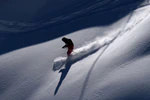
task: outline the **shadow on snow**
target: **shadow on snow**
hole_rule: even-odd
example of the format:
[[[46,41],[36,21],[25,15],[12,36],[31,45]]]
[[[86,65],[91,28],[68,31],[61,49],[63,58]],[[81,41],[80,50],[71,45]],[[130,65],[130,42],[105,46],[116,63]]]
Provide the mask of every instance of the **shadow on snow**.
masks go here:
[[[79,54],[69,56],[66,61],[65,68],[60,70],[59,73],[61,72],[61,76],[58,84],[55,90],[54,95],[56,95],[62,83],[66,77],[72,65],[77,62],[81,60],[82,59],[83,59],[88,56],[94,53],[100,49],[98,48],[90,51],[86,51],[86,52],[82,54],[83,53],[77,53]]]

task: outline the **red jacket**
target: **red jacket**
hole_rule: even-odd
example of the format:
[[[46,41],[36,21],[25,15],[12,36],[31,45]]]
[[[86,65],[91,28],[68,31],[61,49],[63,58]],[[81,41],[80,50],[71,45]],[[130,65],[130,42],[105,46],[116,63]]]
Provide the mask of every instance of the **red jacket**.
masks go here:
[[[67,55],[70,55],[74,48],[74,45],[71,39],[69,39],[64,37],[63,36],[62,41],[66,43],[65,44],[62,48],[66,48],[67,47],[68,48]]]

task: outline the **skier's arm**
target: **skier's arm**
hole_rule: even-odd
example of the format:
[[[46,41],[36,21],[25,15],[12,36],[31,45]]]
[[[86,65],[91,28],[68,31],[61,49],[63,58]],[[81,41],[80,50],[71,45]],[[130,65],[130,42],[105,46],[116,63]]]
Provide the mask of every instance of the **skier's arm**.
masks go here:
[[[69,46],[65,45],[61,48],[65,48]]]

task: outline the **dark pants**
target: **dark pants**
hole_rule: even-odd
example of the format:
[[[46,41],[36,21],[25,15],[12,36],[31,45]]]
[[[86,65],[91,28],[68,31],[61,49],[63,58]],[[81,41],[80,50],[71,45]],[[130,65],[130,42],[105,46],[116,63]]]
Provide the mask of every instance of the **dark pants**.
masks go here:
[[[68,46],[67,56],[68,55],[69,57],[72,52],[74,48],[74,46]]]

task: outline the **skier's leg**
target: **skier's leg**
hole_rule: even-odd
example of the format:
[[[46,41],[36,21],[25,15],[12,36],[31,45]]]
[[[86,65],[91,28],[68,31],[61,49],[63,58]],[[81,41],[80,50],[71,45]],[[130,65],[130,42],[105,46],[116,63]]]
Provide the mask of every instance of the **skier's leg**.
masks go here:
[[[69,57],[71,53],[68,49],[67,54]]]
[[[67,54],[69,57],[72,52],[72,50],[68,50],[67,53]]]
[[[67,56],[68,55],[69,57],[72,52],[74,48],[73,46],[68,46]]]

